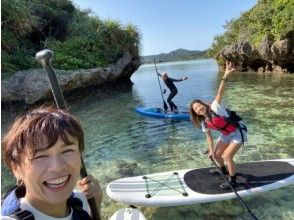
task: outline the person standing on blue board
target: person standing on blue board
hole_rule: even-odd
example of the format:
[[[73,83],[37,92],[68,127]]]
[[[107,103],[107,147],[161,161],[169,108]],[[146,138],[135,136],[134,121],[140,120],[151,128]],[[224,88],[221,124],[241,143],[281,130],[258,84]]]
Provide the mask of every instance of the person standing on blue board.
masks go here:
[[[87,199],[94,198],[99,212],[102,200],[102,191],[99,183],[93,176],[89,175],[80,180],[79,179],[81,167],[81,154],[84,149],[84,133],[80,123],[77,119],[66,111],[53,107],[41,107],[29,112],[25,116],[18,117],[2,141],[2,149],[3,159],[7,166],[15,176],[17,185],[12,191],[8,192],[1,204],[1,218],[6,220],[13,219],[55,220],[59,218],[65,220],[86,219],[92,219],[91,213]],[[79,190],[73,190],[76,185]]]
[[[219,173],[220,170],[224,174],[229,174],[229,182],[231,183],[225,182],[219,186],[223,189],[230,189],[230,186],[237,187],[235,164],[233,158],[236,153],[247,139],[247,127],[241,122],[242,118],[236,115],[236,113],[225,108],[221,103],[228,79],[235,70],[235,66],[233,63],[226,61],[226,67],[225,72],[220,84],[215,100],[210,105],[200,100],[195,100],[191,102],[189,110],[193,124],[198,128],[202,127],[202,131],[206,133],[209,150],[209,157],[212,157],[216,161],[220,168],[210,170],[211,173]],[[210,129],[221,131],[221,134],[216,145],[214,147],[213,138]],[[227,166],[227,170],[225,167],[225,162]]]
[[[169,97],[168,95],[167,101],[169,104],[171,111],[175,112],[177,111],[177,107],[172,100],[176,95],[177,95],[178,91],[174,83],[174,82],[178,82],[183,81],[188,79],[188,77],[184,77],[180,79],[175,79],[168,77],[168,76],[167,72],[165,72],[161,74],[158,73],[159,76],[161,76],[166,86],[169,88],[170,92]]]

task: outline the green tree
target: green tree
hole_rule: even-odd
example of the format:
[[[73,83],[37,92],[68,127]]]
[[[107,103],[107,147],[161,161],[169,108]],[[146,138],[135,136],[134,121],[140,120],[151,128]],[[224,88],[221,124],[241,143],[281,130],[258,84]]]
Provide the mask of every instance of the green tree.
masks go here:
[[[237,42],[243,41],[247,41],[253,45],[257,46],[265,36],[272,36],[274,40],[278,40],[286,36],[289,32],[293,31],[294,27],[294,0],[259,0],[257,4],[253,8],[246,12],[241,14],[240,18],[233,19],[225,24],[226,33],[215,37],[213,43],[208,51],[209,56],[218,58],[220,50],[226,46],[230,45]]]
[[[140,49],[140,36],[139,32],[135,26],[131,25],[124,26],[119,21],[111,20],[102,20],[93,14],[91,10],[82,10],[75,8],[70,0],[49,0],[45,1],[41,0],[4,0],[2,3],[2,71],[2,77],[8,77],[16,71],[32,68],[39,68],[39,66],[33,58],[36,52],[44,48],[49,48],[54,51],[54,64],[56,68],[68,70],[82,68],[91,68],[99,66],[105,66],[114,62],[121,57],[125,51],[130,51],[133,57],[139,57]]]

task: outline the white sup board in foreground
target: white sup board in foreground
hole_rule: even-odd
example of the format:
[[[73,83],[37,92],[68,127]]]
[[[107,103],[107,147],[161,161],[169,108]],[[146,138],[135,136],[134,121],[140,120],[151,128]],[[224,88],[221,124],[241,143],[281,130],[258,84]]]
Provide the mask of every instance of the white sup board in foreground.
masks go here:
[[[146,220],[145,216],[144,215],[139,209],[131,207],[127,208],[123,208],[119,210],[112,215],[109,220]]]
[[[225,181],[220,174],[210,174],[209,171],[212,167],[207,168],[191,169],[152,174],[143,176],[132,177],[115,180],[108,184],[107,189],[108,196],[114,200],[120,202],[130,205],[141,206],[150,206],[159,207],[185,205],[218,201],[236,198],[236,194],[230,190],[223,190],[218,186]],[[276,160],[252,162],[236,164],[237,170],[237,181],[238,185],[236,189],[241,197],[247,196],[283,187],[294,183],[294,159],[284,159],[282,160]]]

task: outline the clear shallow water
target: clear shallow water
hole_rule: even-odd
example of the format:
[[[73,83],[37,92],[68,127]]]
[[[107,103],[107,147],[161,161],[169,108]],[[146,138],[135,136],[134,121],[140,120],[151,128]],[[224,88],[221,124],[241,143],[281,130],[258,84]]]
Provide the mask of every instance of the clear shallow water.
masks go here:
[[[93,92],[86,97],[81,97],[69,103],[71,112],[80,118],[86,133],[86,151],[84,155],[88,172],[92,174],[100,180],[104,189],[109,182],[115,179],[129,176],[182,169],[212,166],[204,153],[206,149],[205,135],[201,131],[194,128],[190,122],[184,121],[172,121],[143,117],[134,112],[134,108],[139,105],[157,107],[162,107],[162,101],[158,84],[153,65],[144,65],[130,78],[135,84],[130,88],[120,88],[113,92],[107,92],[103,94]],[[244,119],[249,129],[248,144],[239,151],[235,158],[237,162],[243,162],[269,159],[294,158],[293,144],[294,140],[294,114],[293,110],[294,102],[293,95],[294,75],[268,75],[252,73],[248,74],[238,73],[231,77],[224,99],[225,104],[234,108]],[[171,77],[176,78],[188,75],[188,80],[176,84],[179,92],[173,101],[182,108],[187,107],[190,101],[195,98],[200,98],[210,102],[214,97],[221,78],[216,63],[212,60],[199,60],[195,61],[164,63],[157,66],[159,71],[167,71]],[[250,219],[250,216],[237,199],[226,201],[199,205],[164,208],[141,208],[149,219]],[[294,219],[294,187],[290,186],[274,191],[245,198],[245,201],[259,219]],[[113,201],[104,193],[102,212],[105,219],[118,209],[127,206]],[[12,108],[2,110],[2,134],[4,134],[8,126],[21,109]],[[2,192],[12,180],[8,172],[2,167]],[[213,134],[217,139],[217,133]]]

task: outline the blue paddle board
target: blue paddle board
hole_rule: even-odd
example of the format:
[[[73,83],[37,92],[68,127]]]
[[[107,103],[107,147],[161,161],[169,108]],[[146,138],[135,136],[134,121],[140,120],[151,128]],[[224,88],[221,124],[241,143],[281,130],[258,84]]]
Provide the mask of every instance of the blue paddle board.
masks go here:
[[[188,111],[178,111],[177,113],[163,110],[164,109],[156,108],[150,108],[140,107],[136,107],[136,112],[137,112],[142,115],[147,116],[153,117],[156,118],[165,118],[181,120],[190,120],[190,116]]]

